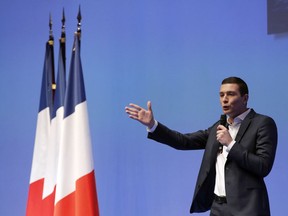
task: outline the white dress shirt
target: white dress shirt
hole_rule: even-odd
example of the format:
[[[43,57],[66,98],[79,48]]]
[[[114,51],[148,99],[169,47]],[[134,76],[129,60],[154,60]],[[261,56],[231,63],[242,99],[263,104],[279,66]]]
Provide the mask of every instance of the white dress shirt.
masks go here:
[[[234,119],[233,123],[229,123],[229,115],[227,118],[228,127],[230,135],[231,136],[233,140],[228,146],[229,147],[223,146],[223,152],[221,153],[219,152],[217,157],[216,164],[216,175],[214,193],[219,196],[226,196],[225,185],[225,163],[226,163],[229,152],[234,145],[236,141],[235,140],[237,134],[241,125],[241,123],[250,111],[250,109],[249,109],[243,113],[235,118]]]

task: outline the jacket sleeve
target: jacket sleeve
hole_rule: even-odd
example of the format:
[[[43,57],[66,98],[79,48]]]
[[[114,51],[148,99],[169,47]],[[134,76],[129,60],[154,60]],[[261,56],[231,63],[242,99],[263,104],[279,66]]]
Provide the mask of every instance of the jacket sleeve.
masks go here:
[[[205,130],[200,130],[196,132],[192,133],[183,134],[176,131],[172,130],[160,123],[159,122],[157,127],[153,133],[148,132],[148,138],[164,144],[166,144],[176,149],[181,150],[188,150],[205,149],[205,148],[209,133],[209,129]]]

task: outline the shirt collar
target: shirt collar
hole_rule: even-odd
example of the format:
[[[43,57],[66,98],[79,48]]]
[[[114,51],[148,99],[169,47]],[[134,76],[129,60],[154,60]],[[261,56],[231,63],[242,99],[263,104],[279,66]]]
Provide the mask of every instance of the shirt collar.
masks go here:
[[[233,124],[238,124],[242,122],[249,113],[251,110],[250,108],[238,116],[234,118]],[[229,117],[228,115],[227,122],[230,124],[228,121]]]

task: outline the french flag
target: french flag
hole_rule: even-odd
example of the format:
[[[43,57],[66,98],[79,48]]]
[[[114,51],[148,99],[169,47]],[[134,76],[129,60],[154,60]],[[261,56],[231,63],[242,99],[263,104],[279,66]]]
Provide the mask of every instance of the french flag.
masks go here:
[[[47,158],[49,149],[50,136],[51,130],[51,118],[53,110],[53,100],[54,70],[54,42],[52,38],[50,38],[46,45],[44,64],[41,89],[39,109],[38,113],[35,139],[30,180],[28,197],[26,213],[27,216],[37,216],[41,215],[44,216],[53,215],[54,197],[53,193],[46,195],[48,196],[43,197],[44,184],[46,171],[48,164]]]
[[[54,103],[51,120],[51,127],[50,131],[49,142],[48,141],[49,146],[47,151],[46,164],[43,192],[42,198],[51,197],[52,204],[50,205],[51,209],[45,211],[50,212],[46,215],[54,215],[54,209],[55,197],[57,181],[57,174],[59,154],[59,150],[62,138],[63,125],[64,111],[64,105],[66,85],[66,73],[65,68],[66,68],[65,64],[66,60],[65,51],[65,37],[60,37],[60,45],[58,59],[58,67],[57,84],[54,99]]]
[[[55,85],[54,82],[54,51],[53,49],[54,41],[50,38],[46,45],[45,57],[43,73],[39,108],[31,172],[26,216],[99,216],[99,210],[97,197],[94,167],[87,108],[84,82],[80,54],[80,32],[76,32],[74,40],[68,83],[66,89],[65,66],[65,39],[60,42],[60,46],[58,64],[57,88],[54,96]]]
[[[66,92],[64,107],[64,116],[61,140],[59,147],[59,151],[57,173],[57,182],[55,200],[54,216],[99,216],[99,211],[96,188],[92,149],[92,145],[90,137],[90,133],[84,82],[80,54],[80,32],[76,32],[74,38],[74,43],[72,53],[69,75]]]

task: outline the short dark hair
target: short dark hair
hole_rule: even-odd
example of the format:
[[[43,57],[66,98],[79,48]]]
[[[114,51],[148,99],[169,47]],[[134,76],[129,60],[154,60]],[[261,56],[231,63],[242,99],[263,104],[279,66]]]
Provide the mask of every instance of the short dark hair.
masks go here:
[[[248,87],[245,81],[238,77],[227,77],[229,78],[225,78],[222,82],[222,84],[237,84],[239,86],[239,90],[241,95],[242,96],[246,94],[250,94],[249,93]]]

